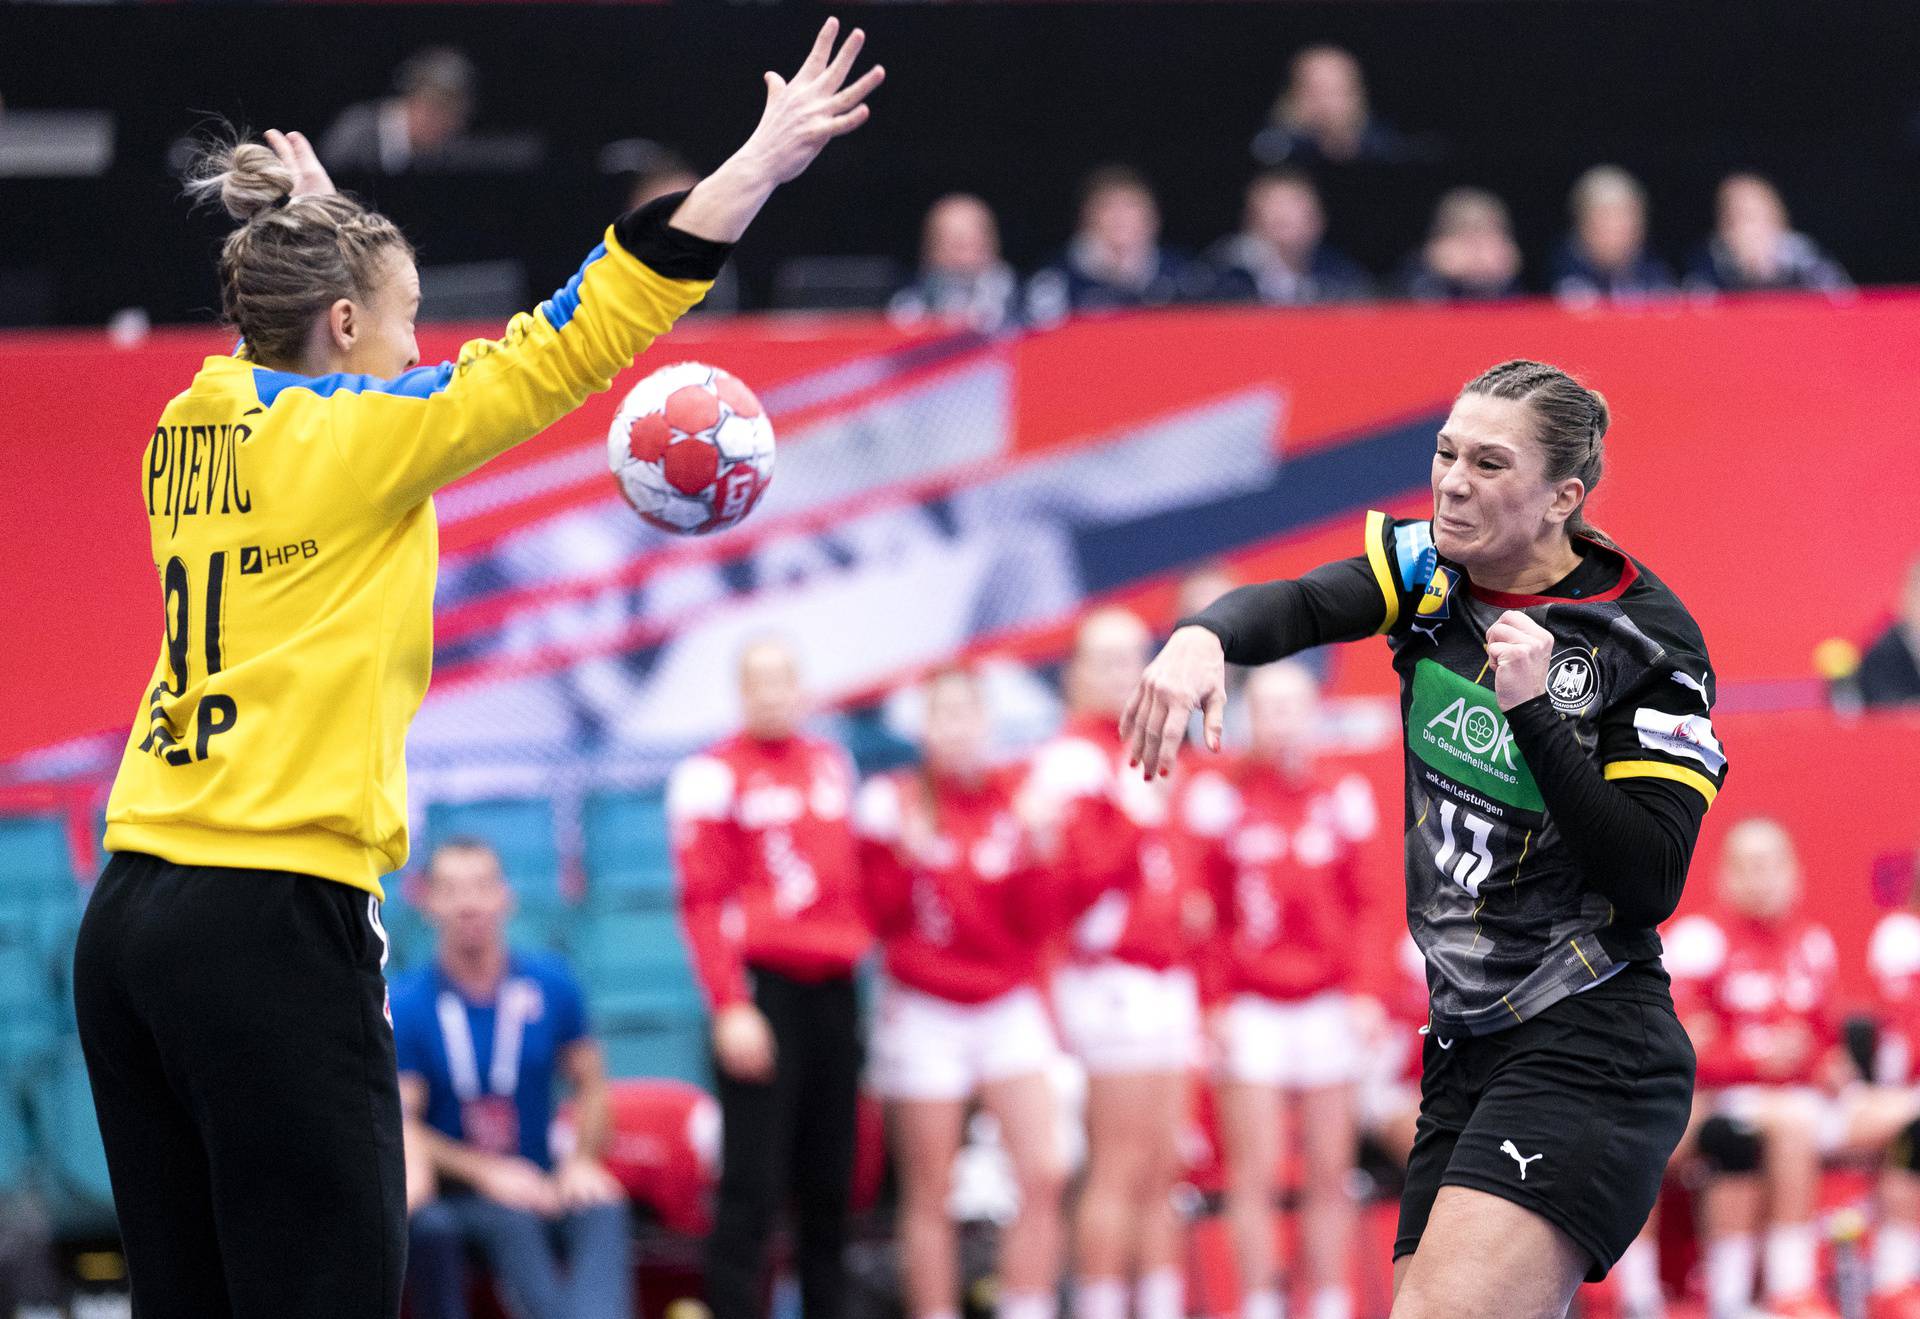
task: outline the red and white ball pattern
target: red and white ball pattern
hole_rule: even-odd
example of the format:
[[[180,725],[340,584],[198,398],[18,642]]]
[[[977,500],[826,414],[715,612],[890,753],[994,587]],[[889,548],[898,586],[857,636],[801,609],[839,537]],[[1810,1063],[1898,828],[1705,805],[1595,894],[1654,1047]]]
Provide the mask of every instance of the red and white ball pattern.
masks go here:
[[[753,509],[771,481],[774,461],[774,429],[754,393],[735,376],[706,364],[687,362],[661,368],[640,381],[624,400],[609,431],[609,467],[625,500],[651,525],[675,534],[706,534],[738,524]]]

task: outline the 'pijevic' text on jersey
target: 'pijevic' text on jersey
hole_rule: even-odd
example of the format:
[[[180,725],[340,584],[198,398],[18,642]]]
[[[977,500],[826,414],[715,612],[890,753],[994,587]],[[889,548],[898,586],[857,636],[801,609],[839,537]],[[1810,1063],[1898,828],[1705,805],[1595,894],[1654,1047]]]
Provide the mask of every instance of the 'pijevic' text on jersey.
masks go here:
[[[1393,650],[1405,727],[1407,912],[1410,929],[1426,959],[1434,1027],[1479,1034],[1507,1028],[1661,950],[1655,930],[1618,924],[1609,899],[1589,886],[1560,834],[1495,696],[1485,632],[1507,609],[1519,610],[1554,634],[1546,695],[1609,780],[1654,777],[1684,785],[1712,801],[1724,778],[1727,761],[1710,722],[1715,680],[1700,631],[1676,595],[1632,559],[1595,541],[1582,541],[1583,565],[1548,597],[1507,595],[1473,587],[1462,567],[1436,554],[1428,521],[1399,521],[1377,512],[1368,515],[1365,550],[1386,606],[1383,631]]]

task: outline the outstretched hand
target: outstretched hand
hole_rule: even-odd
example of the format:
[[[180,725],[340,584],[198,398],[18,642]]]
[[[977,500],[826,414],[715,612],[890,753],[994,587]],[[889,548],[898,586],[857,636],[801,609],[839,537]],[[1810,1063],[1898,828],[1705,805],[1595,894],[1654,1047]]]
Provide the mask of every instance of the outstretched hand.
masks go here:
[[[1190,625],[1177,630],[1143,674],[1121,717],[1120,737],[1129,746],[1130,764],[1141,768],[1146,780],[1170,774],[1186,735],[1190,713],[1196,708],[1204,708],[1205,741],[1210,750],[1220,751],[1226,701],[1224,649],[1218,637],[1206,628]]]
[[[266,143],[293,174],[294,183],[292,197],[297,198],[308,195],[333,194],[336,189],[305,134],[296,131],[285,133],[269,128],[264,135]]]
[[[792,180],[806,169],[829,141],[853,131],[866,121],[871,111],[864,100],[885,79],[884,69],[877,65],[850,83],[846,80],[864,43],[864,32],[856,28],[834,49],[840,26],[838,19],[827,18],[806,59],[790,80],[771,70],[763,75],[767,90],[767,101],[760,122],[740,153],[764,168],[768,181],[776,185]]]
[[[857,28],[835,49],[839,21],[830,17],[820,31],[808,56],[790,80],[770,71],[764,75],[768,97],[759,123],[744,145],[715,171],[694,187],[671,218],[672,227],[711,241],[730,243],[738,241],[775,188],[801,174],[832,139],[845,135],[865,122],[870,112],[864,100],[884,78],[884,70],[877,65],[850,83],[846,80],[865,37]]]

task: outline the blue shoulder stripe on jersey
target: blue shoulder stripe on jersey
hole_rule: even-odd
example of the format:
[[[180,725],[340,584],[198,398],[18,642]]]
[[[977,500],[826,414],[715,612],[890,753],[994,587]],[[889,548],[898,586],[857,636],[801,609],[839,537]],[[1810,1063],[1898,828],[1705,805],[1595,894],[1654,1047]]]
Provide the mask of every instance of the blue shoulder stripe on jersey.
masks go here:
[[[590,252],[572,278],[548,300],[540,304],[539,311],[553,329],[559,331],[572,319],[580,304],[580,287],[587,268],[607,255],[606,245],[603,241]]]
[[[430,366],[421,366],[389,379],[363,374],[339,373],[321,376],[308,376],[259,368],[254,370],[257,393],[262,404],[270,407],[281,393],[290,389],[305,389],[323,397],[339,393],[377,393],[424,399],[446,388],[453,376],[454,364],[448,362]]]
[[[1431,580],[1437,564],[1437,554],[1432,541],[1430,522],[1401,522],[1394,528],[1394,546],[1398,568],[1403,588],[1410,591],[1424,591]]]

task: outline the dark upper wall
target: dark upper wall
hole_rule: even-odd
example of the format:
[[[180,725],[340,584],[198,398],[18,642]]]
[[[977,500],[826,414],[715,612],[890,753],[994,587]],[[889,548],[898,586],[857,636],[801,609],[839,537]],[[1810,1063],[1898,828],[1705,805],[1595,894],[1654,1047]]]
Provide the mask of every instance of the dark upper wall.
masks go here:
[[[1402,129],[1433,133],[1447,148],[1436,162],[1349,179],[1329,189],[1335,236],[1374,268],[1388,268],[1420,235],[1435,195],[1454,182],[1482,183],[1509,199],[1534,279],[1562,225],[1565,188],[1586,165],[1612,159],[1639,173],[1654,194],[1653,243],[1678,263],[1707,227],[1714,179],[1729,167],[1755,165],[1780,181],[1796,219],[1864,281],[1920,281],[1919,25],[1906,4],[1398,3],[846,7],[891,73],[872,122],[775,203],[739,258],[749,293],[763,291],[774,261],[795,252],[887,252],[911,260],[920,209],[948,187],[977,188],[1000,210],[1010,257],[1027,267],[1047,257],[1071,225],[1076,177],[1110,158],[1137,163],[1160,187],[1170,240],[1198,248],[1232,226],[1252,163],[1246,149],[1296,48],[1317,39],[1349,45],[1366,64],[1377,108]],[[823,7],[269,6],[0,7],[0,95],[11,108],[110,106],[118,116],[117,166],[106,180],[0,182],[0,267],[56,267],[58,320],[96,322],[118,306],[145,305],[160,321],[197,318],[214,302],[211,260],[225,220],[187,214],[164,167],[166,147],[205,110],[259,126],[304,126],[317,135],[343,103],[384,92],[392,65],[425,43],[459,44],[481,67],[481,128],[540,128],[552,145],[538,177],[356,181],[413,234],[430,262],[520,255],[539,290],[563,280],[617,203],[616,189],[593,170],[604,142],[636,134],[668,140],[709,166],[741,139],[757,116],[759,70],[794,63]]]

